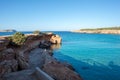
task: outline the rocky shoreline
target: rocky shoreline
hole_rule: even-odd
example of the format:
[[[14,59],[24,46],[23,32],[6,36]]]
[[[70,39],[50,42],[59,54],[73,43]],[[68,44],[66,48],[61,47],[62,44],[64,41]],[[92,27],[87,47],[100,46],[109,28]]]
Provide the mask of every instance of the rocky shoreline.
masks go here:
[[[37,76],[33,74],[37,73],[35,72],[35,68],[38,67],[44,72],[50,76],[54,80],[82,80],[82,79],[74,70],[70,64],[66,63],[62,63],[58,61],[52,56],[53,53],[52,49],[55,47],[51,47],[54,43],[54,45],[58,45],[61,44],[61,37],[57,35],[53,34],[34,35],[33,35],[32,34],[30,35],[26,35],[27,38],[23,45],[19,46],[13,45],[9,39],[8,41],[8,37],[0,37],[0,80],[43,80],[43,77]],[[17,78],[17,79],[14,78],[18,77]],[[48,80],[50,79],[45,79]],[[38,78],[39,77],[41,78]]]

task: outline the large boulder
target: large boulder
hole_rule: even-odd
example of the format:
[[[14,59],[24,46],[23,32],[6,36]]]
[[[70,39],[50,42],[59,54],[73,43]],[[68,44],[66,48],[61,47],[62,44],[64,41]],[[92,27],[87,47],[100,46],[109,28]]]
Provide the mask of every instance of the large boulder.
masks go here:
[[[62,39],[61,38],[59,35],[52,35],[50,39],[51,43],[56,44],[60,44]]]

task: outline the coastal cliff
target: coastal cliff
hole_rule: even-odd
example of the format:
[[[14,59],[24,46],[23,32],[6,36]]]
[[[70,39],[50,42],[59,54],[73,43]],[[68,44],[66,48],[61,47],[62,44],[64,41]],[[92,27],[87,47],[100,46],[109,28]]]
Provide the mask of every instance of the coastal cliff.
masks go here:
[[[53,34],[43,34],[39,35],[31,34],[29,35],[25,35],[25,39],[24,43],[23,43],[19,45],[15,44],[9,37],[0,37],[0,80],[14,80],[17,76],[17,80],[42,80],[45,78],[39,76],[34,73],[36,73],[35,68],[38,67],[44,72],[50,76],[54,80],[82,80],[80,76],[75,72],[74,71],[71,65],[67,63],[62,63],[56,60],[52,55],[53,55],[51,47],[54,43],[54,45],[60,44],[62,39],[61,38],[59,35]],[[40,77],[39,79],[37,78]],[[48,80],[50,79],[45,79]]]
[[[120,34],[120,27],[112,27],[108,28],[103,28],[91,29],[85,29],[75,30],[71,32],[84,33],[93,33],[106,34]]]

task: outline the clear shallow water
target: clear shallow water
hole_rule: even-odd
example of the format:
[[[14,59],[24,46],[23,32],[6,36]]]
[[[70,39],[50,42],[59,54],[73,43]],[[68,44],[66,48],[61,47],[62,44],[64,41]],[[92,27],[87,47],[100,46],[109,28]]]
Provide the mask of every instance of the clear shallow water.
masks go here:
[[[55,50],[54,53],[54,57],[61,61],[66,62],[68,62],[72,64],[75,69],[81,76],[84,80],[120,80],[120,35],[101,34],[82,34],[78,33],[64,32],[55,32],[55,33],[60,35],[61,36],[63,40],[61,48],[59,50]]]
[[[55,32],[53,33],[59,34],[62,38],[62,44],[60,49],[54,51],[54,57],[61,61],[71,63],[75,69],[81,76],[84,80],[120,80],[120,35],[101,34],[82,34],[78,33],[64,32]],[[2,35],[9,35],[14,33],[0,33],[0,37]],[[25,33],[33,33],[31,32],[22,32]]]

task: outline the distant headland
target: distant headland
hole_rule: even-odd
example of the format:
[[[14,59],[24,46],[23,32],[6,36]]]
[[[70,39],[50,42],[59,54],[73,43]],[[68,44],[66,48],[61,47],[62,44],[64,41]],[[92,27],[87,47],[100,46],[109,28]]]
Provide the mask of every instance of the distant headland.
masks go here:
[[[74,30],[71,32],[84,33],[93,33],[106,34],[120,34],[120,26],[118,27],[109,27],[103,28],[99,28],[89,29],[91,28],[87,29]]]
[[[0,30],[0,32],[16,32],[16,30],[12,29],[8,29],[4,30]]]

